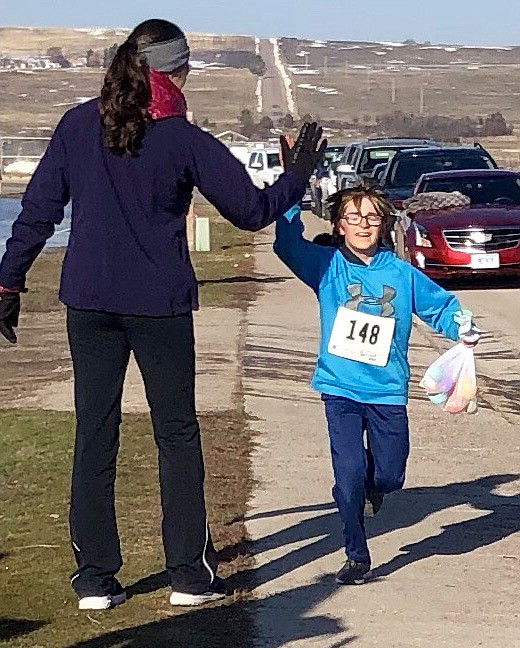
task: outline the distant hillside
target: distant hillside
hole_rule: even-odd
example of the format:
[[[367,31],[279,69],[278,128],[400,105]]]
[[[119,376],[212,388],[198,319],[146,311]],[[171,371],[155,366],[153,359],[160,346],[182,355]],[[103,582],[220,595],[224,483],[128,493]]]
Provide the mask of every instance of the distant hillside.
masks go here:
[[[32,28],[0,27],[0,55],[35,55],[45,53],[49,47],[61,47],[66,55],[75,57],[84,56],[87,49],[102,50],[109,47],[115,43],[121,44],[128,36],[130,29],[84,28]],[[254,51],[255,47],[254,38],[246,36],[224,36],[194,33],[188,34],[191,48],[195,51],[202,50],[209,50]]]
[[[499,66],[520,64],[520,46],[488,47],[478,47],[448,44],[416,43],[412,40],[403,43],[387,42],[343,41],[311,41],[284,37],[281,41],[283,51],[289,64],[298,67],[323,67],[324,59],[330,68],[344,67],[346,62],[351,67],[362,66],[368,69],[399,71],[410,67],[415,68],[447,66]]]

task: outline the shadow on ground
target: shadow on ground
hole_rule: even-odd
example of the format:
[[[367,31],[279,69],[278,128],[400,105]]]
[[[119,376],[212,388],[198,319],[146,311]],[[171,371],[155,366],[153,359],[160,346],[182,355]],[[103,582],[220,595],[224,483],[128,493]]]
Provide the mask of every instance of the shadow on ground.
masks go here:
[[[487,511],[485,515],[446,526],[440,534],[400,548],[401,553],[388,563],[374,570],[376,576],[386,576],[410,564],[434,555],[461,555],[494,543],[510,535],[520,531],[520,495],[508,496],[499,495],[492,492],[499,486],[516,480],[520,475],[505,474],[484,477],[470,481],[437,486],[409,488],[385,498],[385,505],[377,517],[367,520],[367,537],[373,538],[395,530],[414,526],[430,515],[448,508],[467,504],[477,511]],[[308,518],[273,534],[260,539],[254,543],[253,552],[266,551],[301,541],[311,542],[255,570],[254,576],[256,584],[264,584],[315,560],[335,552],[343,547],[340,521],[333,503],[261,513],[247,518],[251,520],[262,518],[325,510],[330,512]]]
[[[387,498],[384,508],[376,518],[367,521],[367,534],[372,538],[395,530],[413,526],[432,514],[454,506],[468,505],[482,514],[475,518],[448,525],[438,534],[396,549],[396,557],[375,569],[375,577],[382,578],[413,563],[435,555],[462,555],[492,544],[520,530],[520,495],[505,496],[494,493],[498,486],[515,481],[520,475],[500,474],[451,484],[406,489]],[[262,512],[249,516],[249,520],[307,514],[307,518],[252,543],[252,550],[257,553],[303,541],[308,543],[267,564],[249,571],[255,585],[264,584],[340,549],[343,545],[338,517],[333,502]],[[270,648],[279,648],[289,642],[330,637],[332,648],[340,648],[356,642],[357,637],[350,635],[348,628],[342,621],[326,616],[310,616],[310,611],[329,597],[335,588],[333,573],[320,576],[314,583],[266,597],[260,601],[244,601],[234,604],[245,614],[254,616],[258,606],[268,605],[273,612],[272,624],[273,636],[266,638],[261,645]],[[75,644],[68,648],[147,648],[151,646],[174,646],[178,648],[213,648],[228,646],[230,607],[222,606],[204,609],[137,627],[112,632],[91,640]],[[131,594],[137,596],[165,586],[164,574],[156,574],[131,586]],[[255,645],[249,636],[243,646]]]

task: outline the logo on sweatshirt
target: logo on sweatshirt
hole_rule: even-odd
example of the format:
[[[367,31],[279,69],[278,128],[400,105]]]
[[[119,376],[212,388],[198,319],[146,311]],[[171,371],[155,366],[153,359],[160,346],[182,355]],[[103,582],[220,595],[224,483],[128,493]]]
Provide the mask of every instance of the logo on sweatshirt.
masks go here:
[[[395,313],[395,309],[392,303],[398,293],[394,288],[384,285],[382,297],[362,295],[362,284],[350,284],[347,288],[351,298],[345,303],[345,307],[354,311],[367,310],[365,309],[359,309],[361,305],[380,307],[379,315],[382,317],[392,317]]]

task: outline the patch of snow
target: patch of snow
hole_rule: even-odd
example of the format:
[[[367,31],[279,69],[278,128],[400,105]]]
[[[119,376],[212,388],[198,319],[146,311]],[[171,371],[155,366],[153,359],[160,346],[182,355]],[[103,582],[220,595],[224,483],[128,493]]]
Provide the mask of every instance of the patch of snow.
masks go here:
[[[377,43],[381,45],[385,45],[391,47],[405,47],[405,45],[404,43],[400,43],[383,41],[376,41]]]
[[[4,174],[21,175],[32,175],[37,166],[39,161],[19,160],[9,164],[4,167]]]
[[[319,75],[320,71],[315,69],[299,68],[294,67],[290,67],[288,68],[291,73],[295,75]]]
[[[55,104],[54,103],[54,107],[58,107],[73,106],[84,103],[91,100],[96,98],[93,96],[89,97],[77,97],[75,101],[69,102],[62,102]]]
[[[380,56],[384,56],[388,54],[388,51],[372,51],[373,54]]]
[[[481,50],[502,51],[512,51],[513,47],[488,46],[479,46],[465,45],[460,47],[462,48],[460,49],[470,49]]]

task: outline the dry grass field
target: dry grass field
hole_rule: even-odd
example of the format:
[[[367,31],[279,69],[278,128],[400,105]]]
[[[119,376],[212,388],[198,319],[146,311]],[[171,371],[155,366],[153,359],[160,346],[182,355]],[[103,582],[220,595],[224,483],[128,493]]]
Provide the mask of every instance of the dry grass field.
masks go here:
[[[516,167],[520,166],[520,108],[520,47],[482,48],[420,44],[303,41],[295,39],[282,39],[282,53],[292,76],[297,109],[300,116],[308,113],[320,119],[357,120],[361,125],[374,124],[375,116],[394,111],[418,114],[422,111],[424,115],[466,116],[477,117],[500,111],[515,130],[514,136],[482,140],[502,165]],[[50,133],[63,113],[81,100],[98,95],[104,70],[77,68],[68,70],[53,70],[24,73],[5,72],[0,75],[0,95],[3,99],[0,114],[0,135],[45,135]],[[208,118],[214,132],[238,126],[237,116],[244,107],[254,111],[256,106],[255,90],[257,78],[246,68],[193,70],[186,89],[189,106],[199,124]],[[45,52],[50,46],[62,46],[65,57],[84,57],[88,48],[100,51],[126,37],[128,31],[121,29],[0,28],[0,54],[27,56]],[[247,36],[220,36],[192,33],[189,38],[195,60],[198,55],[205,60],[222,51],[255,51],[254,38]],[[354,128],[347,136],[358,136]]]
[[[38,54],[43,54],[52,46],[62,47],[65,56],[76,57],[85,56],[88,49],[100,51],[116,43],[121,44],[125,39],[131,30],[127,29],[86,28],[82,29],[60,28],[30,28],[0,27],[0,55],[23,56]],[[254,38],[247,36],[224,36],[194,33],[190,33],[188,39],[192,50],[237,50],[254,51]]]
[[[46,70],[26,72],[5,72],[0,74],[0,95],[3,99],[0,114],[0,135],[9,136],[21,135],[26,136],[47,135],[52,131],[64,112],[85,99],[98,96],[103,80],[104,70],[81,68],[72,68],[67,70]],[[238,124],[238,116],[242,108],[254,109],[256,102],[255,94],[256,78],[249,70],[228,68],[223,69],[193,71],[186,87],[186,92],[189,108],[199,122],[206,118],[216,123],[216,131]]]
[[[376,116],[395,111],[428,116],[441,115],[456,118],[486,116],[497,111],[502,113],[507,122],[515,127],[514,136],[481,139],[482,143],[488,146],[499,162],[507,166],[520,166],[520,140],[517,136],[520,130],[520,47],[488,48],[418,44],[299,41],[295,39],[284,39],[282,43],[283,54],[292,76],[295,99],[300,116],[307,113],[320,119],[337,119],[367,125],[373,124]]]
[[[101,69],[80,67],[72,69],[5,71],[0,74],[0,95],[2,99],[0,114],[0,136],[45,136],[51,132],[65,111],[86,99],[99,94],[105,71]],[[214,128],[217,132],[238,125],[237,117],[243,108],[254,110],[256,103],[255,93],[257,78],[247,69],[243,68],[195,69],[190,76],[186,91],[189,107],[198,123],[206,119],[215,124]],[[0,56],[25,57],[44,54],[50,46],[62,47],[65,58],[73,59],[85,57],[88,48],[101,52],[115,43],[121,43],[127,36],[129,30],[111,29],[0,28]],[[211,60],[211,52],[234,51],[254,52],[255,47],[254,38],[245,36],[220,36],[194,33],[189,35],[192,57],[195,61],[198,55],[206,61]]]

